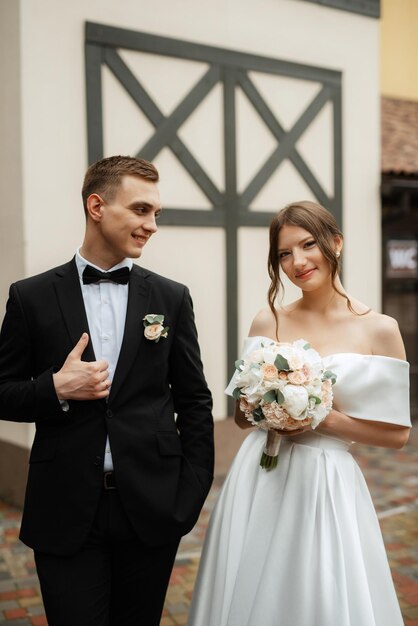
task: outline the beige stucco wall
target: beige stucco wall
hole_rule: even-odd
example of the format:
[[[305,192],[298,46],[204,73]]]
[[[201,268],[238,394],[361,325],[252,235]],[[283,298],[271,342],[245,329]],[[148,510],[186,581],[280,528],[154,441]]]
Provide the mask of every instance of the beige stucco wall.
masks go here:
[[[381,0],[381,19],[380,23],[381,37],[381,93],[385,96],[403,99],[418,100],[418,2],[414,0]]]
[[[0,5],[0,163],[0,301],[2,317],[10,283],[25,275],[25,245],[23,229],[22,143],[21,110],[21,49],[20,4],[14,0],[1,0]],[[0,438],[24,447],[30,445],[31,435],[31,428],[25,425],[0,422]]]
[[[9,284],[24,273],[23,209],[21,113],[21,94],[20,90],[21,80],[20,11],[19,3],[12,0],[1,0],[0,5],[0,144],[0,288],[0,299],[2,306],[7,295]]]
[[[344,228],[346,243],[344,272],[346,289],[375,308],[380,308],[379,108],[378,37],[378,20],[292,0],[216,0],[210,2],[183,0],[163,0],[158,7],[142,0],[73,0],[70,4],[51,0],[0,0],[0,6],[9,14],[11,5],[20,5],[20,62],[20,91],[15,96],[16,103],[21,100],[21,115],[17,107],[14,122],[20,131],[22,174],[17,154],[17,190],[23,215],[24,239],[16,246],[24,265],[18,275],[30,275],[71,258],[83,235],[83,218],[79,190],[87,163],[84,61],[84,24],[87,20],[342,71],[343,75],[343,128]],[[223,389],[232,367],[225,366],[225,255],[222,231],[163,227],[144,253],[143,265],[189,285],[193,296],[207,378],[214,393],[216,418],[225,418],[226,406]],[[267,229],[245,229],[239,232],[239,334],[242,341],[254,315],[264,304],[268,282],[266,273]],[[289,200],[307,197],[306,187],[285,167],[267,193],[265,200],[273,211]],[[302,140],[304,150],[325,181],[329,175],[329,153],[323,151],[321,121],[317,132]],[[268,148],[271,137],[264,137],[262,128],[255,124],[247,127],[247,134],[240,148],[241,176],[245,178],[249,155]],[[129,115],[121,115],[115,128],[106,131],[107,145],[113,151],[123,152],[130,148]],[[161,189],[163,203],[169,203],[175,188],[181,194],[182,179],[173,176],[170,159],[161,154],[157,160],[162,178]],[[299,90],[288,89],[285,115],[291,117],[300,106]],[[176,72],[172,71],[155,85],[168,93],[176,87]],[[208,146],[214,177],[219,176],[215,162],[222,162],[222,147]],[[13,427],[3,423],[0,427],[0,437],[18,438]],[[117,99],[116,91],[106,83],[105,88]],[[17,426],[26,430],[22,440],[30,436],[31,428]],[[8,182],[0,168],[1,184]],[[10,278],[3,270],[2,280],[8,282]],[[215,116],[216,102],[210,115]]]

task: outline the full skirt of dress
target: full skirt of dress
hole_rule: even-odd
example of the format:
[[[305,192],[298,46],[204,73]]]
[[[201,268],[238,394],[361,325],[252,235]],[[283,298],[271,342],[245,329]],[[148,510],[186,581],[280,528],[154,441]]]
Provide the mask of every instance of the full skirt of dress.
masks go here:
[[[390,571],[378,521],[365,480],[346,443],[340,440],[310,432],[298,436],[282,438],[277,469],[269,471],[260,468],[259,463],[265,442],[266,433],[258,430],[248,434],[232,465],[212,514],[203,551],[189,618],[188,626],[402,626],[403,622]]]

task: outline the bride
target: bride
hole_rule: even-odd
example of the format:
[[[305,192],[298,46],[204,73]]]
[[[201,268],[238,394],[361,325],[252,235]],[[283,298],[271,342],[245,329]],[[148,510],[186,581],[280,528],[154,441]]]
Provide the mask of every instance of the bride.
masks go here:
[[[375,312],[345,292],[338,275],[343,242],[343,237],[332,215],[320,205],[310,202],[299,202],[287,206],[276,215],[270,227],[269,273],[271,280],[268,296],[269,306],[254,318],[242,357],[258,348],[265,339],[286,342],[304,338],[321,354],[325,365],[337,375],[333,409],[315,430],[305,427],[291,433],[282,431],[278,466],[269,472],[259,467],[266,436],[265,431],[254,429],[245,440],[232,465],[212,515],[203,551],[189,618],[188,626],[402,626],[403,622],[393,583],[377,518],[363,475],[349,451],[352,442],[398,449],[406,443],[409,433],[409,368],[396,320]],[[289,306],[276,308],[276,300],[282,288],[281,272],[302,290],[302,297]],[[234,418],[241,428],[252,428],[237,404]],[[233,379],[227,391],[234,389]]]

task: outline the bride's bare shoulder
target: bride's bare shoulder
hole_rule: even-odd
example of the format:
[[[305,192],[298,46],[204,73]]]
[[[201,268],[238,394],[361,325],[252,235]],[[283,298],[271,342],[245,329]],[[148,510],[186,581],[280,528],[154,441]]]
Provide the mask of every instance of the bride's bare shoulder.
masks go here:
[[[274,315],[270,308],[266,307],[258,312],[254,318],[250,327],[249,336],[261,336],[274,337],[276,333],[276,320]]]
[[[299,301],[296,301],[284,307],[279,307],[275,309],[276,315],[275,315],[268,306],[258,312],[253,321],[249,332],[249,336],[264,336],[274,338],[277,336],[278,330],[286,319],[292,314],[295,314],[298,308]]]
[[[399,328],[398,323],[395,319],[387,315],[378,313],[371,311],[369,315],[365,316],[369,318],[368,321],[372,347],[372,354],[387,356],[400,359],[406,358],[404,345]]]

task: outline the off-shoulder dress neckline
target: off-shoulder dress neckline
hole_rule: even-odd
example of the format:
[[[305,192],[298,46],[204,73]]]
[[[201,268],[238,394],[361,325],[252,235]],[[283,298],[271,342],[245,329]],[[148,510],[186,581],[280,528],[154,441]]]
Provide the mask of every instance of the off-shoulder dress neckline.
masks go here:
[[[343,356],[371,358],[389,359],[389,360],[401,362],[408,363],[406,360],[388,356],[382,355],[367,354],[356,352],[339,352],[331,353],[326,355],[322,355],[319,351],[317,351],[320,355],[322,359],[327,359],[332,357]],[[259,335],[255,335],[253,336],[249,336],[245,339],[265,339],[271,342],[277,342],[270,337]]]

